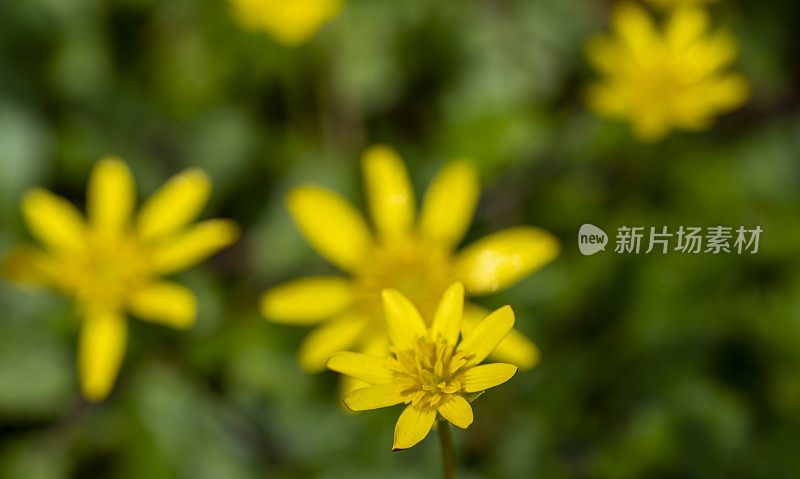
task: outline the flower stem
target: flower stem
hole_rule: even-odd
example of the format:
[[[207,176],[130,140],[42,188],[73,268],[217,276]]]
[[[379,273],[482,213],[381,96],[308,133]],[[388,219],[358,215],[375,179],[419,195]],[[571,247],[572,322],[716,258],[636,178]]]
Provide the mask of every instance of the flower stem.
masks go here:
[[[456,479],[455,450],[448,420],[441,420],[438,425],[439,435],[442,451],[444,479]]]

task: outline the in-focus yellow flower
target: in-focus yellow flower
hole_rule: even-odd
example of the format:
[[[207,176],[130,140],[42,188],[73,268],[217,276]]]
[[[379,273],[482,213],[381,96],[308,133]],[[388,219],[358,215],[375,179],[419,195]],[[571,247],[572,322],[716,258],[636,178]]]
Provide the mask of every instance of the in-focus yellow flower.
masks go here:
[[[389,289],[383,291],[383,301],[387,328],[391,342],[391,356],[387,358],[352,352],[338,352],[328,359],[328,368],[364,382],[367,386],[351,392],[344,397],[345,403],[353,412],[406,404],[395,427],[393,450],[411,448],[427,436],[438,415],[461,428],[466,428],[473,422],[473,412],[468,400],[488,389],[508,381],[518,371],[516,366],[504,363],[480,364],[498,345],[514,326],[514,314],[510,306],[502,307],[487,316],[459,341],[464,299],[464,286],[457,282],[447,289],[437,308],[430,329],[412,303],[400,291]]]
[[[415,196],[405,165],[397,153],[388,147],[378,146],[366,150],[362,163],[374,234],[361,214],[342,197],[320,187],[308,185],[297,187],[287,197],[288,208],[299,228],[311,245],[332,263],[350,274],[349,278],[338,276],[309,277],[275,287],[264,294],[261,304],[263,315],[274,322],[307,325],[323,323],[307,336],[300,348],[299,361],[310,372],[323,370],[330,354],[345,350],[354,350],[381,356],[388,350],[388,338],[381,308],[381,291],[386,288],[396,288],[409,298],[429,321],[442,294],[454,280],[462,281],[470,295],[481,296],[505,289],[555,258],[560,248],[558,241],[548,232],[532,227],[515,227],[492,234],[471,244],[458,253],[454,251],[469,227],[480,191],[478,173],[465,161],[452,162],[437,175],[426,194],[419,217],[415,220]],[[522,334],[512,331],[497,349],[495,356],[524,368],[533,367],[538,360],[539,350]],[[468,332],[486,313],[481,308],[469,304],[462,326]],[[343,387],[346,393],[360,385],[349,380]]]
[[[709,33],[709,15],[702,9],[684,6],[674,10],[662,33],[656,26],[651,16],[637,4],[623,3],[615,8],[612,14],[613,35],[605,35],[594,38],[587,45],[587,56],[602,77],[588,87],[587,98],[589,107],[599,115],[631,122],[637,137],[644,141],[657,141],[674,129],[699,131],[710,128],[718,115],[735,109],[744,104],[750,95],[748,83],[742,75],[728,71],[729,67],[736,61],[738,50],[735,38],[723,31]]]
[[[40,188],[29,191],[22,200],[22,214],[31,233],[45,248],[27,245],[16,247],[3,261],[3,271],[8,278],[25,284],[45,287],[74,298],[83,318],[78,349],[78,371],[84,396],[93,401],[103,400],[113,387],[126,347],[127,328],[125,311],[143,320],[186,329],[194,323],[196,312],[195,296],[187,287],[159,278],[191,266],[235,241],[238,235],[238,227],[232,221],[216,219],[190,225],[206,204],[210,191],[210,181],[205,173],[197,169],[189,169],[172,178],[145,203],[136,217],[132,217],[136,199],[134,180],[126,164],[117,158],[105,158],[94,166],[87,189],[87,221],[69,201]]]
[[[341,11],[343,4],[343,0],[230,0],[234,8],[236,19],[246,28],[266,31],[273,35],[278,41],[291,46],[302,44],[310,40],[323,25],[337,16]]]

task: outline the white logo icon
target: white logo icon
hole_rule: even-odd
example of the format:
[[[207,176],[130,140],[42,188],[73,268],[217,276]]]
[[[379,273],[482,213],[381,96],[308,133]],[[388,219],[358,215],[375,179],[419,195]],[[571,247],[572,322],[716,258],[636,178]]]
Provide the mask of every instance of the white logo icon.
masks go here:
[[[603,230],[591,224],[585,224],[580,227],[578,238],[578,243],[579,249],[582,254],[587,256],[595,254],[599,251],[604,250],[608,242],[608,237]]]

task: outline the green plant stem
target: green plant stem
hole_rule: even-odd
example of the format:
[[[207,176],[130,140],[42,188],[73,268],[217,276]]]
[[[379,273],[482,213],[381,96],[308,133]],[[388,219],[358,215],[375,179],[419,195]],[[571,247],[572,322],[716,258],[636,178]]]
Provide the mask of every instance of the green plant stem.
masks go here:
[[[438,425],[438,429],[442,452],[444,479],[456,479],[456,473],[455,450],[449,424],[447,420],[441,420]]]

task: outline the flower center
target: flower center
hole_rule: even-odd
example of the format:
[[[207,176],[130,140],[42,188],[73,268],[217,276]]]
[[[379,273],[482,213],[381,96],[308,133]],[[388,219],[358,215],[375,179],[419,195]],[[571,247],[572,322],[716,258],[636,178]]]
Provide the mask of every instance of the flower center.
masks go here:
[[[115,308],[123,306],[130,294],[148,282],[153,274],[147,255],[133,235],[105,233],[91,229],[88,233],[84,250],[70,257],[65,259],[61,279],[64,288],[75,295],[79,302],[96,306],[111,307]]]
[[[651,109],[657,109],[661,112],[667,112],[673,110],[675,102],[683,100],[696,80],[691,77],[691,73],[682,68],[674,59],[668,58],[654,60],[651,64],[640,65],[626,86],[637,99],[636,104],[646,106]]]
[[[415,304],[426,321],[430,322],[441,295],[454,279],[451,254],[449,250],[415,237],[407,237],[400,240],[387,242],[377,245],[372,251],[370,257],[355,274],[357,287],[361,295],[361,308],[382,325],[383,319],[380,292],[386,288],[398,289]]]
[[[447,343],[442,340],[432,341],[420,337],[414,349],[405,351],[401,351],[391,345],[390,349],[396,357],[387,359],[387,367],[394,372],[399,394],[404,397],[405,402],[417,406],[436,408],[449,396],[460,392],[462,388],[462,383],[460,379],[461,369],[467,362],[463,352],[454,352],[455,346]]]

